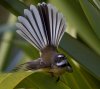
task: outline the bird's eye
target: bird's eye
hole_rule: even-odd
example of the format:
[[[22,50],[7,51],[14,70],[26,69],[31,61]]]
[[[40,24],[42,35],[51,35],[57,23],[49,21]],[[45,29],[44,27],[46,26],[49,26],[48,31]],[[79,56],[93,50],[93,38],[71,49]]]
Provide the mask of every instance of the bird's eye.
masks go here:
[[[57,56],[56,61],[55,61],[57,66],[59,67],[64,65],[65,67],[67,62],[67,61],[64,55],[60,54],[58,55]]]
[[[59,63],[60,62],[63,60],[66,60],[65,56],[61,54],[57,55],[57,56],[55,61]]]

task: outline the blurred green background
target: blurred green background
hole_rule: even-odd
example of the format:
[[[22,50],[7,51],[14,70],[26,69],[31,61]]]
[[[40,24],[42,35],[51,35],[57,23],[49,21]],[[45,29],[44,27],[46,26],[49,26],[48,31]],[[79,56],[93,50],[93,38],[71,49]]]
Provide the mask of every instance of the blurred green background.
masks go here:
[[[0,89],[17,89],[21,88],[26,89],[100,89],[100,1],[98,0],[0,0]],[[23,14],[23,10],[29,6],[31,4],[37,5],[37,3],[42,3],[40,2],[45,2],[53,4],[55,7],[59,9],[59,11],[63,13],[66,19],[67,23],[66,33],[64,35],[60,43],[59,49],[59,53],[60,51],[66,55],[74,70],[74,72],[70,74],[71,73],[66,73],[62,75],[60,80],[57,84],[56,81],[56,77],[52,78],[51,75],[43,72],[38,72],[34,71],[26,72],[25,71],[21,72],[11,72],[14,68],[20,64],[33,60],[39,57],[39,52],[31,45],[20,37],[16,32],[17,28],[16,28],[15,24],[17,20],[17,16],[21,15]]]

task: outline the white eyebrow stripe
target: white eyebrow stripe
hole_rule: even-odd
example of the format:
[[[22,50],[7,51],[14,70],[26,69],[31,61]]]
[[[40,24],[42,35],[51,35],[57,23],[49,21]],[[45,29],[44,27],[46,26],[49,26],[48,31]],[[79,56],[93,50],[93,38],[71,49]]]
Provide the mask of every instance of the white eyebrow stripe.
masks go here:
[[[58,57],[63,57],[63,55],[58,55]]]
[[[60,63],[56,63],[57,66],[60,66],[66,63],[66,60],[61,61]]]

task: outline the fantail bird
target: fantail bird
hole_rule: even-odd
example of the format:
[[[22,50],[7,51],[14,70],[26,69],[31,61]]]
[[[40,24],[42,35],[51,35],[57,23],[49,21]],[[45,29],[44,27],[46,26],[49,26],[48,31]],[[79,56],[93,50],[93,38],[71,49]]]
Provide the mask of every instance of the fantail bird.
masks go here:
[[[22,16],[18,16],[18,23],[17,21],[16,25],[19,30],[17,30],[17,33],[20,35],[31,44],[37,48],[41,53],[40,58],[37,59],[30,62],[28,62],[22,65],[22,67],[24,66],[26,70],[30,70],[45,69],[45,68],[49,70],[47,71],[55,75],[60,75],[64,72],[66,71],[68,72],[72,72],[73,70],[66,57],[62,54],[58,53],[57,49],[61,39],[65,31],[66,25],[65,19],[63,15],[53,6],[51,4],[47,4],[43,2],[43,3],[40,4],[39,2],[37,6],[31,5],[30,4],[30,8],[24,10],[24,15]]]

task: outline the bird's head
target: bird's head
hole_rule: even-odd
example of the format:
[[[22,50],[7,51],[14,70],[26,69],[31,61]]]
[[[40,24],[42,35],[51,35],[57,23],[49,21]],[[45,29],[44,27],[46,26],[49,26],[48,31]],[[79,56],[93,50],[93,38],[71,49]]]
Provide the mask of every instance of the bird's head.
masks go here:
[[[66,57],[62,54],[58,54],[55,59],[55,65],[59,68],[63,68],[61,69],[65,68],[67,72],[73,72],[72,66],[70,65]]]

